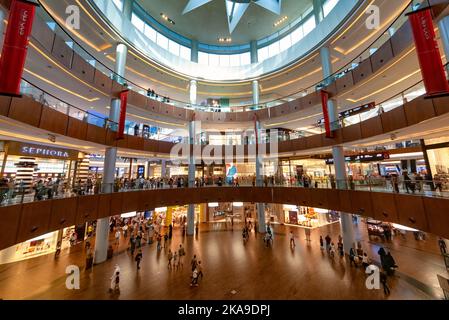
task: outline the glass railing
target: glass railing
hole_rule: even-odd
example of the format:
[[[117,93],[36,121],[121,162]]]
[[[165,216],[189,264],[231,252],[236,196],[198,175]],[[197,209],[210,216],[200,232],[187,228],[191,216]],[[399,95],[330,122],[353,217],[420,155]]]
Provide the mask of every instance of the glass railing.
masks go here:
[[[387,27],[385,32],[378,37],[355,59],[337,71],[329,77],[318,82],[309,87],[284,97],[275,100],[262,103],[256,106],[252,104],[248,105],[235,104],[225,108],[223,107],[204,105],[196,105],[181,101],[161,96],[156,92],[153,94],[148,93],[148,88],[145,88],[128,79],[119,77],[110,67],[95,58],[68,33],[44,8],[38,11],[45,21],[51,21],[54,28],[52,28],[56,34],[63,38],[70,47],[79,55],[98,70],[106,75],[110,78],[116,80],[120,83],[126,85],[132,90],[149,98],[172,105],[176,107],[208,112],[238,112],[262,109],[283,104],[286,101],[291,101],[315,92],[338,79],[358,66],[360,62],[370,57],[380,47],[393,36],[396,31],[401,28],[407,20],[406,14],[411,8],[416,9],[426,0],[411,0],[401,14]]]
[[[296,177],[292,179],[284,178],[279,179],[272,176],[263,176],[258,184],[254,175],[249,175],[236,178],[227,184],[225,176],[203,177],[197,177],[193,186],[189,187],[187,177],[156,178],[118,179],[112,184],[102,184],[100,180],[93,179],[90,183],[86,182],[77,182],[72,184],[65,180],[38,180],[30,187],[22,186],[20,181],[14,181],[6,179],[1,180],[0,191],[0,200],[2,206],[46,200],[69,198],[80,196],[108,193],[127,192],[146,190],[155,190],[189,188],[225,187],[229,188],[260,187],[281,187],[315,189],[342,190],[348,190],[402,194],[430,197],[449,198],[449,181],[439,180],[426,180],[421,176],[409,176],[369,177],[359,180],[354,180],[350,178],[343,180],[336,180],[331,176],[321,177],[317,179],[305,176],[300,179]]]

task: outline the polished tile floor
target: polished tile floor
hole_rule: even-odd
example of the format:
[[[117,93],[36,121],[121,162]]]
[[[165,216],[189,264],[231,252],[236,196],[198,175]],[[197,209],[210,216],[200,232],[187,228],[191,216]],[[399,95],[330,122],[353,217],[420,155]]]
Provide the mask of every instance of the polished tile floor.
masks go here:
[[[84,250],[81,244],[65,252],[56,260],[50,255],[16,263],[0,266],[0,299],[7,299],[359,299],[441,299],[442,294],[438,288],[436,273],[449,277],[433,238],[418,244],[414,239],[396,239],[385,246],[390,248],[400,267],[397,276],[388,279],[392,294],[386,297],[382,290],[368,290],[365,286],[365,274],[361,268],[350,267],[347,260],[336,257],[332,259],[320,250],[318,240],[320,233],[324,236],[328,233],[336,240],[339,233],[339,223],[313,230],[310,244],[305,241],[304,229],[292,227],[298,244],[294,250],[290,249],[287,235],[289,228],[284,226],[275,226],[274,247],[266,248],[260,235],[251,234],[248,244],[243,244],[240,228],[235,224],[234,231],[222,224],[202,225],[196,237],[183,237],[177,229],[169,247],[176,248],[183,242],[187,253],[182,270],[170,271],[167,267],[167,247],[158,253],[155,244],[144,246],[141,269],[137,272],[135,261],[126,250],[126,245],[124,240],[113,258],[89,271],[81,271],[81,290],[69,291],[65,286],[66,277],[65,268],[71,264],[84,266]],[[198,287],[190,287],[190,260],[195,253],[203,263],[204,277]],[[374,259],[378,258],[376,253],[379,244],[375,239],[367,239],[364,223],[360,223],[355,229],[359,240]],[[108,293],[110,278],[117,263],[121,269],[121,295]]]

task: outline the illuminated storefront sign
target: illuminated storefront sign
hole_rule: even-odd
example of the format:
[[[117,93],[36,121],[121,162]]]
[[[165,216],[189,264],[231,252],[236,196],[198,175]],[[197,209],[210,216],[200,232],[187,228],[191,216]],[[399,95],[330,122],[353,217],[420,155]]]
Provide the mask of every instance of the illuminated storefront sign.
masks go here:
[[[50,146],[38,145],[9,141],[8,144],[9,148],[8,150],[10,155],[22,156],[26,156],[40,158],[44,158],[66,160],[77,160],[83,157],[83,154],[75,150],[55,148]]]

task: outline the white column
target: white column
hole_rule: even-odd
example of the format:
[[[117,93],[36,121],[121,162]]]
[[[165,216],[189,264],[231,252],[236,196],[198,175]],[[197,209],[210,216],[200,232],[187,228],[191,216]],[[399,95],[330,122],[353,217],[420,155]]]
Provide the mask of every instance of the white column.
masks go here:
[[[252,81],[252,85],[253,101],[253,106],[257,108],[259,105],[259,99],[260,95],[259,88],[259,82],[257,80],[253,80],[255,81]]]
[[[190,188],[195,187],[195,173],[196,169],[195,162],[195,158],[193,152],[193,145],[195,145],[195,122],[191,121],[189,124],[189,148],[190,146],[189,163],[188,184]],[[187,221],[187,235],[194,235],[195,213],[195,209],[193,204],[189,204],[188,208]]]
[[[107,260],[107,252],[109,244],[109,217],[105,218],[97,219],[97,221],[94,260],[94,264],[98,264]],[[117,151],[117,147],[108,147],[105,151],[104,169],[102,191],[104,193],[112,193],[115,178]],[[116,51],[116,61],[115,70],[116,74],[114,77],[115,80],[121,83],[125,74],[127,47],[123,44],[118,44]],[[120,114],[120,99],[112,99],[109,115],[109,120],[118,123]],[[111,126],[111,130],[117,131],[117,125]]]
[[[190,104],[193,106],[197,104],[197,81],[195,80],[191,80],[190,83]]]
[[[347,185],[346,181],[347,177],[344,152],[344,148],[341,146],[332,146],[332,152],[334,161],[335,175],[337,182],[337,189],[346,189]],[[349,253],[350,248],[355,244],[355,238],[352,221],[352,214],[340,212],[341,218],[340,223],[344,249],[346,253]],[[328,79],[324,84],[329,85],[332,81],[328,78],[333,74],[330,50],[326,47],[322,47],[320,51],[323,73],[323,78]],[[338,114],[336,102],[330,99],[328,105],[329,121],[334,125],[331,129],[335,129],[336,122],[338,119]]]
[[[315,19],[316,25],[318,25],[323,19],[324,13],[323,15],[322,4],[322,0],[313,0],[313,8]]]
[[[257,211],[259,233],[264,233],[266,232],[265,209],[265,205],[262,203],[256,203]],[[257,151],[256,158],[256,186],[261,187],[263,186],[263,165],[262,160],[259,156],[261,152]],[[256,120],[255,127],[255,134],[258,138],[256,140],[260,145],[263,141],[260,141],[261,137],[261,125],[259,121],[260,120]],[[257,150],[259,150],[259,146],[257,146]]]

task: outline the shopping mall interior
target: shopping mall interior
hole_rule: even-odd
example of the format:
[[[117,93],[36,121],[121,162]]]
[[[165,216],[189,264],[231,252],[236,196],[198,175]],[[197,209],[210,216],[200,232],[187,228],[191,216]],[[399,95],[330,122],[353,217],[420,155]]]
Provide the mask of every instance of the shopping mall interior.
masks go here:
[[[449,0],[0,0],[0,300],[449,300]]]

